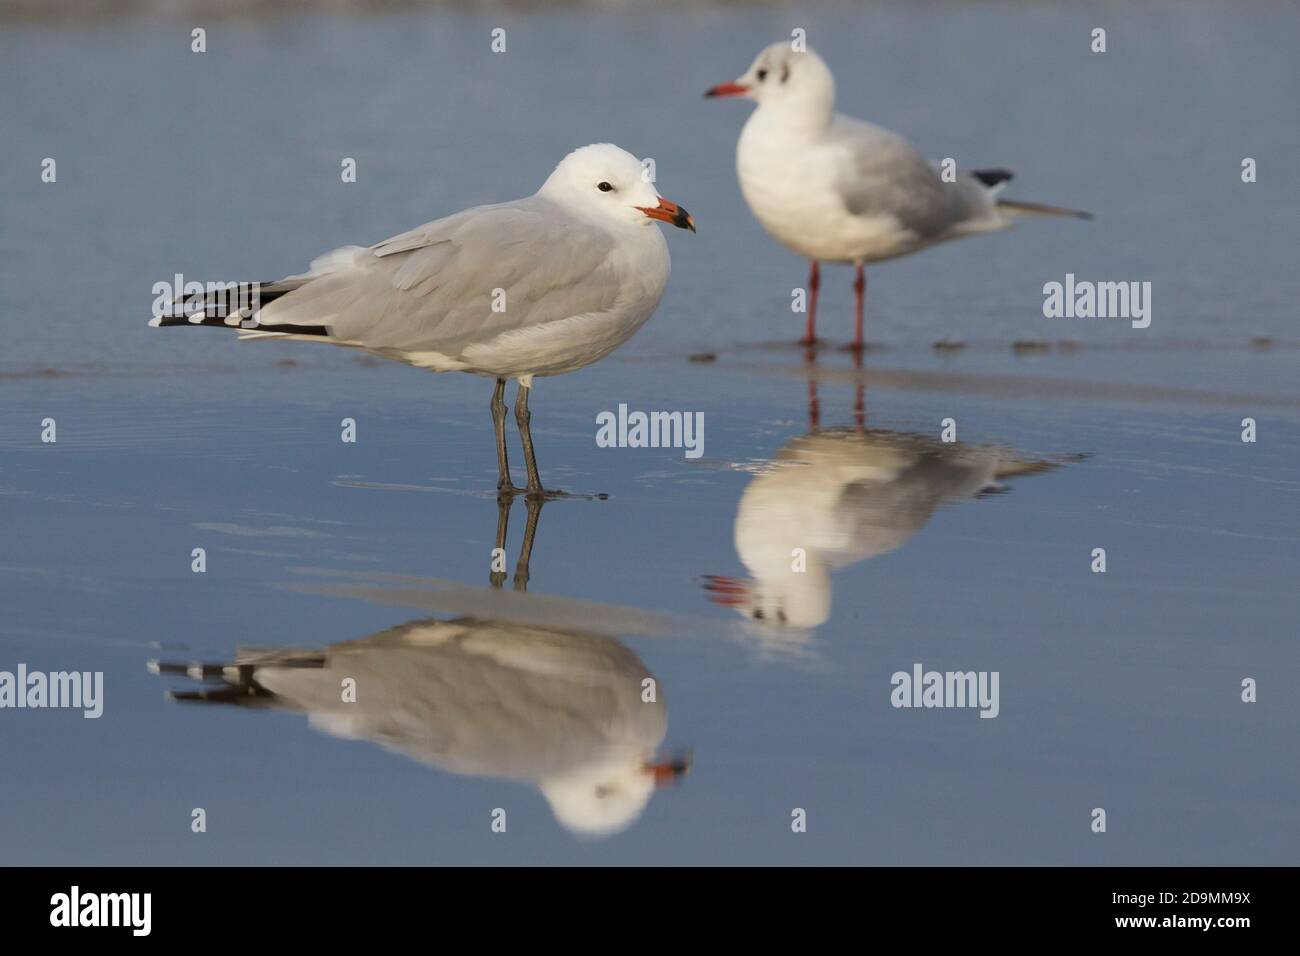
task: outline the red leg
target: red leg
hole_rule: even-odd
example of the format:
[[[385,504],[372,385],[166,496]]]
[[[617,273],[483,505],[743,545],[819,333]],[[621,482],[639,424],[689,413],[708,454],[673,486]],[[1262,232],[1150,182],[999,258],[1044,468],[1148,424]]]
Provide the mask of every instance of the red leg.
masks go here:
[[[861,351],[864,347],[864,302],[866,283],[863,264],[858,262],[854,289],[856,298],[855,335],[852,346],[854,350]]]
[[[817,260],[812,260],[808,284],[809,288],[808,306],[805,335],[800,344],[811,346],[816,344],[815,333],[815,313],[820,283],[819,266]]]
[[[805,352],[805,363],[808,369],[808,410],[810,431],[817,431],[820,426],[820,406],[818,394],[818,385],[816,375],[816,348],[809,346]]]
[[[865,430],[866,409],[865,404],[865,382],[863,375],[858,374],[855,392],[855,422],[859,431]],[[860,374],[863,367],[863,354],[861,350],[855,350],[853,360],[855,368]]]

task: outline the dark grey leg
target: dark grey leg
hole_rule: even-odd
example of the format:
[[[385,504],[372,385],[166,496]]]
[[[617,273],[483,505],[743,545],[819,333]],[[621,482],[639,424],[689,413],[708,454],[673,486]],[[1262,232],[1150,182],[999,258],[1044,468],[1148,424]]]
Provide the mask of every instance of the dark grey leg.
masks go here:
[[[498,509],[498,514],[495,544],[495,550],[501,551],[504,558],[507,535],[509,515],[515,497],[511,494],[501,493],[497,497]],[[506,575],[504,570],[496,570],[495,566],[497,559],[494,553],[489,579],[490,587],[499,588],[503,585]]]
[[[506,445],[504,423],[507,410],[504,398],[506,382],[505,378],[497,378],[490,407],[494,425],[499,475],[497,488],[499,492],[512,493],[516,490],[511,482]]]
[[[530,389],[521,383],[517,391],[515,415],[523,447],[527,472],[527,493],[534,496],[544,495],[536,462],[530,428],[530,413],[528,407],[528,401]]]
[[[557,490],[547,490],[543,488],[538,469],[530,427],[531,416],[528,405],[531,388],[521,383],[517,391],[515,407],[515,415],[523,448],[527,473],[526,497],[539,499],[578,498],[590,500],[602,500],[608,498],[608,494],[573,495]],[[507,491],[501,493],[513,494],[521,490],[511,486]]]
[[[529,579],[529,565],[542,506],[545,502],[543,498],[534,496],[529,496],[524,499],[527,510],[526,528],[513,582],[515,591],[526,592]]]

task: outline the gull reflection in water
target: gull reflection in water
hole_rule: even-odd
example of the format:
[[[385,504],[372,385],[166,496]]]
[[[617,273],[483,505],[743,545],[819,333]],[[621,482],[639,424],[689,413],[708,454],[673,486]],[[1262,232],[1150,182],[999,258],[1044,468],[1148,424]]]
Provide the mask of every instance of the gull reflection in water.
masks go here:
[[[312,727],[337,737],[368,741],[442,771],[514,781],[537,787],[562,826],[581,835],[605,836],[624,830],[642,814],[654,790],[681,777],[690,768],[688,755],[655,761],[668,727],[663,689],[636,654],[615,638],[575,627],[523,622],[531,597],[511,594],[511,619],[470,618],[417,620],[359,639],[316,649],[239,649],[230,664],[151,663],[154,672],[187,676],[206,685],[198,689],[170,694],[177,701],[293,711],[305,714]],[[538,615],[553,618],[563,600],[551,597]],[[528,532],[530,547],[540,508],[531,508]],[[346,699],[347,678],[355,680],[355,700]]]
[[[710,575],[703,579],[711,600],[756,621],[779,628],[811,629],[827,621],[832,607],[832,571],[899,549],[923,526],[943,503],[1004,491],[1004,480],[1045,472],[1070,459],[1034,459],[998,447],[948,444],[917,434],[859,427],[816,430],[791,440],[747,486],[740,500],[735,521],[735,548],[751,576],[747,579]]]

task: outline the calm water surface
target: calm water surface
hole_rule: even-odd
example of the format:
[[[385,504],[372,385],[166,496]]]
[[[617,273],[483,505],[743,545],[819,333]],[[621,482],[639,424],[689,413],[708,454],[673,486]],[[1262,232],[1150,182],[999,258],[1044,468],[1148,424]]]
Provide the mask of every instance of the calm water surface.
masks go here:
[[[1297,87],[1293,8],[1260,4],[1114,7],[965,4],[783,10],[273,18],[213,22],[206,57],[188,53],[188,24],[149,21],[70,27],[6,26],[0,37],[3,216],[0,220],[0,668],[103,670],[105,712],[0,711],[0,860],[17,863],[1295,863],[1299,662],[1295,651],[1299,418],[1295,324],[1298,131],[1280,95]],[[549,502],[533,518],[518,501],[501,527],[485,381],[366,363],[329,348],[239,345],[215,333],[145,329],[153,283],[172,275],[260,279],[297,270],[324,248],[379,238],[463,206],[531,192],[567,149],[602,139],[656,158],[661,190],[691,208],[701,233],[669,236],[676,269],[660,313],[620,354],[580,374],[541,382],[532,405],[539,458],[548,483],[610,498]],[[1036,222],[872,270],[865,367],[829,347],[808,364],[788,304],[805,266],[765,237],[740,200],[731,159],[745,107],[699,98],[795,23],[837,69],[842,108],[907,132],[929,155],[1016,168],[1015,196],[1094,209],[1096,222]],[[1043,319],[1041,286],[1065,276],[1153,281],[1153,326]],[[619,406],[703,412],[705,453],[596,447],[596,414]],[[999,715],[891,707],[891,674],[924,668],[1000,673]],[[823,334],[850,336],[849,271],[825,272]],[[150,661],[214,664],[206,680],[149,673]],[[1086,33],[1104,20],[1112,52],[1087,54]],[[509,54],[488,54],[487,30],[507,26]],[[58,158],[58,184],[38,183],[42,157]],[[359,182],[339,183],[342,156],[358,159]],[[1245,155],[1259,158],[1260,182],[1239,182]],[[1259,703],[1240,703],[1242,678],[1259,681]],[[1107,809],[1108,833],[1089,832],[1092,808]],[[39,442],[43,418],[57,420],[57,444]],[[357,420],[358,442],[338,440],[343,417]],[[1242,418],[1257,419],[1259,441],[1240,441]],[[343,678],[357,680],[357,704],[340,703]],[[208,833],[190,833],[194,807],[207,810]],[[786,558],[799,546],[809,566],[795,577]],[[954,419],[958,443],[938,441],[943,419]],[[807,833],[791,832],[793,809],[807,811]],[[1108,572],[1088,569],[1101,546]]]

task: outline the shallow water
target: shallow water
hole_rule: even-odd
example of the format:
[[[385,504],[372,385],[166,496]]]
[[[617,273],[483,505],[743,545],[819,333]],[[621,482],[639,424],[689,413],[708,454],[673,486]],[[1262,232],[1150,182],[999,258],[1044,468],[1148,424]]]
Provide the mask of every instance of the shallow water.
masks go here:
[[[1295,13],[1271,5],[1116,8],[959,4],[827,10],[803,19],[839,74],[843,107],[904,130],[936,156],[953,140],[978,163],[1015,165],[1017,195],[1096,209],[1096,223],[1040,222],[875,269],[864,369],[831,348],[807,364],[787,304],[804,267],[765,238],[739,200],[730,158],[743,107],[699,100],[702,88],[737,74],[790,17],[771,10],[509,16],[510,54],[486,60],[486,19],[441,13],[225,21],[212,26],[208,58],[194,59],[174,22],[6,29],[0,40],[5,151],[0,374],[0,669],[104,671],[104,717],[86,721],[76,711],[0,710],[0,851],[5,862],[82,863],[1293,863],[1296,858],[1296,532],[1300,414],[1294,330],[1296,193],[1279,171],[1298,144],[1278,92],[1296,85],[1284,29]],[[669,236],[677,270],[656,319],[618,355],[577,375],[541,382],[532,405],[539,458],[547,483],[609,499],[550,501],[538,513],[524,594],[514,590],[528,509],[512,506],[503,571],[491,568],[499,526],[487,385],[291,344],[240,346],[209,330],[147,330],[150,285],[175,271],[234,278],[292,272],[327,246],[378,238],[439,213],[525,191],[571,146],[599,138],[657,157],[661,190],[691,208],[703,232]],[[278,704],[176,702],[164,695],[223,686],[148,673],[147,661],[231,663],[242,646],[300,651]],[[1153,327],[1041,318],[1041,284],[1065,274],[1155,282]],[[705,452],[596,447],[596,415],[619,406],[703,412]],[[926,669],[999,672],[999,714],[891,706],[891,674]],[[805,538],[834,571],[795,579],[767,563]],[[848,337],[848,272],[829,270],[823,330]],[[684,777],[648,795],[639,767],[690,759]],[[356,674],[360,714],[330,721],[334,684]],[[1113,39],[1104,65],[1088,58],[1082,37],[1101,14]],[[472,637],[440,643],[438,621],[473,618]],[[1272,155],[1251,187],[1237,180],[1239,158]],[[1011,350],[1015,339],[1081,340],[1083,347]],[[60,156],[57,186],[36,183],[42,156]],[[360,158],[360,182],[337,183],[341,155]],[[1242,678],[1259,681],[1259,703],[1240,702]],[[981,480],[992,459],[1024,473]],[[1108,833],[1089,832],[1093,807],[1108,811]],[[1258,420],[1259,441],[1240,441],[1242,418]],[[189,830],[194,807],[207,810],[207,834]],[[957,445],[938,442],[944,418],[955,420]],[[358,441],[340,442],[342,418],[356,419]],[[57,421],[57,443],[39,441],[43,418]],[[792,809],[807,811],[807,833],[791,832]],[[1096,547],[1107,550],[1106,574],[1089,570]],[[420,621],[404,645],[386,631]],[[620,833],[582,835],[617,817]],[[636,707],[647,675],[657,700]],[[937,338],[971,344],[935,353]]]
[[[657,861],[958,862],[1285,862],[1293,857],[1295,682],[1295,411],[1260,413],[1261,442],[1238,441],[1240,408],[865,389],[866,435],[933,454],[938,421],[955,415],[964,449],[990,444],[1057,467],[1001,481],[1009,493],[940,501],[923,474],[864,485],[828,513],[806,491],[823,478],[816,461],[767,508],[793,507],[806,520],[854,521],[857,544],[895,548],[853,561],[830,576],[826,622],[805,629],[753,622],[710,602],[706,576],[753,577],[734,544],[737,521],[765,530],[739,502],[780,449],[809,432],[806,382],[727,366],[612,362],[541,391],[534,407],[544,475],[566,489],[610,492],[608,501],[554,501],[541,508],[524,598],[512,591],[527,509],[514,505],[501,591],[490,588],[498,516],[484,388],[389,367],[326,374],[293,370],[177,379],[78,379],[5,382],[6,657],[35,669],[105,671],[105,717],[8,710],[5,755],[23,774],[8,778],[4,838],[8,860],[243,862]],[[460,775],[310,729],[302,716],[166,702],[163,688],[190,689],[145,673],[146,660],[229,662],[237,645],[323,649],[412,621],[462,616],[594,633],[631,649],[660,684],[667,725],[657,754],[694,753],[691,771],[615,838],[576,841],[555,820],[535,784]],[[706,415],[705,456],[690,463],[676,449],[597,449],[594,418],[612,394],[636,408],[656,407],[667,381]],[[1000,672],[1000,715],[891,708],[890,675],[916,664]],[[819,384],[821,429],[855,428],[853,385]],[[56,446],[16,440],[45,415],[60,422]],[[1111,814],[1109,840],[1087,831],[1093,806]],[[1260,703],[1238,702],[1242,676],[1260,680]],[[189,834],[189,811],[207,809],[209,834]],[[358,420],[357,444],[338,441],[341,417]],[[808,810],[808,833],[790,833],[791,808]],[[1093,547],[1107,548],[1107,574],[1089,572]],[[190,572],[192,548],[207,549],[207,573]],[[507,810],[507,836],[490,832],[490,813]]]
[[[906,133],[929,157],[953,156],[961,167],[1008,166],[1018,173],[1006,195],[1090,209],[1096,222],[1032,220],[1009,232],[958,242],[870,270],[868,335],[873,341],[918,347],[943,339],[1004,345],[1018,339],[1102,341],[1146,348],[1170,341],[1241,348],[1258,335],[1298,345],[1293,320],[1300,279],[1294,266],[1299,201],[1290,174],[1300,137],[1284,94],[1300,84],[1300,63],[1288,53],[1296,13],[1288,4],[1027,5],[960,3],[817,7],[803,16],[770,9],[461,14],[439,10],[375,16],[272,17],[213,21],[204,56],[189,52],[189,21],[143,20],[64,27],[7,25],[0,37],[5,212],[0,229],[8,274],[24,278],[0,288],[6,322],[23,317],[24,334],[0,352],[2,369],[101,363],[159,366],[250,360],[234,342],[153,337],[133,316],[147,313],[152,285],[177,273],[204,280],[268,279],[301,270],[318,253],[338,245],[373,242],[450,211],[533,192],[559,157],[584,142],[610,141],[655,160],[660,191],[691,209],[701,233],[669,237],[678,264],[662,309],[638,337],[638,349],[781,340],[797,330],[790,292],[806,280],[806,265],[765,236],[744,205],[735,180],[734,147],[749,104],[702,99],[706,87],[741,74],[758,48],[799,24],[837,72],[840,109]],[[1044,319],[1042,286],[1069,273],[1082,279],[1152,281],[1152,326],[1137,332],[1121,320]],[[824,275],[825,335],[842,341],[850,337],[851,272],[836,266]],[[1089,53],[1088,32],[1100,21],[1109,28],[1109,53]],[[507,54],[489,52],[489,29],[507,29]],[[58,184],[39,182],[40,160],[58,160]],[[1258,183],[1239,181],[1243,156],[1258,160]],[[358,160],[358,182],[340,182],[342,157]]]

